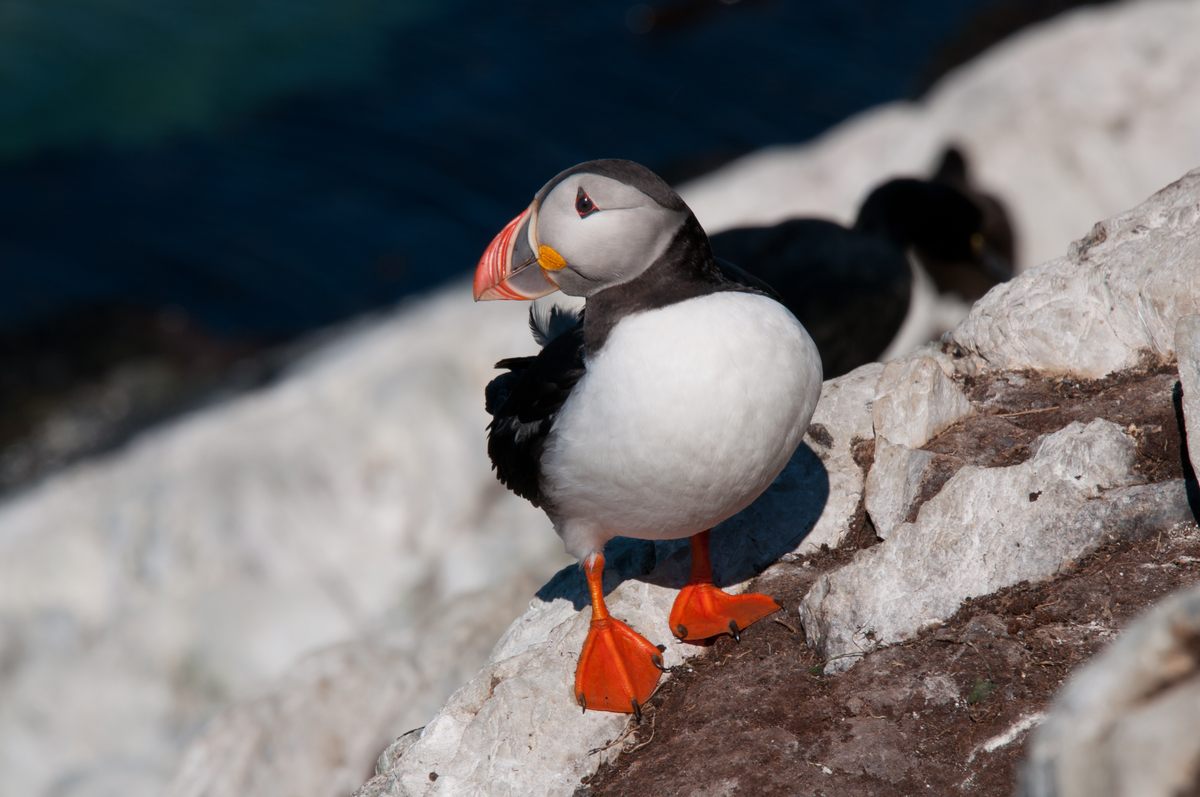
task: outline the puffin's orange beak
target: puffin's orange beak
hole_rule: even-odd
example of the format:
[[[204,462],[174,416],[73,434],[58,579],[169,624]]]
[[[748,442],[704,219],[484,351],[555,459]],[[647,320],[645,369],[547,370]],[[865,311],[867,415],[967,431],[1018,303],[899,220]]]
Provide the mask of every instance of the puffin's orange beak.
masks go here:
[[[479,260],[474,277],[473,292],[476,301],[501,299],[520,300],[532,300],[558,290],[558,286],[548,277],[544,269],[539,265],[537,253],[532,241],[532,225],[536,223],[536,201],[510,222],[496,235]]]

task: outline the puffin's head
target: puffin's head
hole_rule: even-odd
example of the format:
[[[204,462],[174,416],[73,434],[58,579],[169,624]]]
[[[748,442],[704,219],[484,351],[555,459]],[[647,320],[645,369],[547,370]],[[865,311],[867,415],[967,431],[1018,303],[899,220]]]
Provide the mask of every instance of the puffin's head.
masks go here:
[[[534,299],[560,289],[570,295],[587,297],[603,289],[636,278],[665,251],[691,213],[681,199],[660,177],[638,163],[622,160],[596,160],[577,165],[557,175],[540,190],[529,207],[510,222],[492,241],[478,263],[474,281],[474,299]]]

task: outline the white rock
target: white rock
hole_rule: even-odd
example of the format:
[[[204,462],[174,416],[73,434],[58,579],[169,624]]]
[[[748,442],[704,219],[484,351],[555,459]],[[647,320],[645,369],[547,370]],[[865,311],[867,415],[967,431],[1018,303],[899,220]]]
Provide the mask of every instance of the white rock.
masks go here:
[[[915,522],[901,525],[888,541],[860,552],[850,564],[821,576],[799,606],[808,641],[830,660],[829,671],[843,670],[872,648],[901,641],[952,615],[966,597],[986,595],[1018,581],[1048,578],[1069,562],[1091,551],[1109,536],[1134,536],[1148,523],[1171,525],[1190,517],[1183,482],[1132,486],[1135,443],[1115,424],[1098,418],[1085,426],[1077,422],[1043,438],[1030,461],[1006,468],[963,467],[923,506]]]
[[[1189,459],[1195,473],[1200,473],[1200,315],[1190,315],[1180,320],[1176,327],[1175,342],[1182,393],[1182,404]]]
[[[166,792],[175,797],[230,797],[278,793],[280,783],[312,783],[311,793],[346,794],[362,783],[364,759],[369,761],[379,750],[380,728],[396,726],[407,712],[403,699],[425,702],[425,711],[436,709],[433,695],[421,693],[418,670],[409,651],[379,644],[339,646],[310,656],[285,677],[270,696],[240,704],[212,722],[198,743],[191,745]]]
[[[878,381],[872,411],[876,435],[896,444],[914,448],[918,448],[955,423],[971,413],[972,407],[962,390],[947,374],[938,360],[928,356],[917,356],[887,364]]]
[[[874,435],[871,406],[883,365],[873,362],[825,384],[805,442],[819,457],[824,467],[828,496],[819,518],[800,546],[799,552],[811,552],[825,545],[837,547],[849,531],[863,496],[864,472],[854,459],[853,447],[857,441],[870,441]]]
[[[538,600],[497,646],[491,663],[457,692],[382,780],[393,785],[397,794],[446,794],[533,795],[570,793],[583,776],[616,753],[616,749],[593,755],[587,753],[617,736],[629,720],[628,716],[599,712],[581,713],[571,693],[577,656],[588,627],[590,612],[575,609],[586,602],[580,573],[572,566],[542,591],[548,600]],[[654,641],[668,644],[664,657],[667,667],[680,663],[683,646],[672,642],[666,622],[675,590],[642,581],[626,580],[607,597],[611,612]],[[606,584],[636,576],[658,580],[672,574],[681,584],[684,577],[682,563],[670,560],[669,547],[637,542],[618,543],[608,560]],[[656,550],[669,557],[664,567],[656,570]],[[543,629],[535,637],[522,632],[531,626]]]
[[[533,350],[519,306],[506,303],[472,306],[462,285],[425,304],[366,325],[319,349],[280,384],[194,415],[0,506],[0,769],[7,794],[161,794],[181,748],[195,738],[200,750],[224,737],[221,728],[245,728],[247,745],[261,732],[254,722],[215,722],[208,733],[196,737],[219,707],[247,699],[287,702],[269,689],[300,657],[347,637],[371,638],[386,626],[400,644],[456,651],[453,625],[431,621],[437,611],[469,611],[472,596],[550,568],[559,544],[538,512],[494,483],[480,442],[485,421],[479,396],[495,359]],[[1023,263],[1051,257],[1094,221],[1132,203],[1200,161],[1200,48],[1190,47],[1200,8],[1189,2],[1139,2],[1065,15],[1001,45],[945,80],[922,105],[873,110],[806,146],[761,152],[697,182],[684,191],[703,222],[713,229],[795,215],[850,216],[870,185],[889,173],[924,171],[948,138],[963,142],[983,185],[998,191],[1016,215]],[[867,425],[861,409],[847,415],[848,437],[826,422],[836,444],[831,452],[815,446],[791,465],[769,495],[745,515],[747,523],[765,521],[788,544],[836,544],[862,495],[862,475],[842,447]],[[554,600],[530,615],[505,637],[508,654],[550,641],[553,628],[576,622],[574,609]],[[475,597],[474,610],[489,613],[497,630],[521,608],[509,597]],[[420,674],[424,696],[446,694],[458,677],[453,666]],[[325,780],[275,782],[280,794],[328,793]],[[1153,291],[1178,288],[1191,274],[1175,271],[1146,282]],[[390,738],[427,719],[414,713],[380,734],[380,749]],[[778,540],[759,545],[746,559],[759,566],[779,552]],[[1185,202],[1154,233],[1182,229]],[[1170,256],[1174,242],[1141,253],[1153,260]],[[1159,320],[1148,314],[1149,338],[1159,343]],[[445,728],[467,723],[466,708]],[[231,717],[271,715],[235,709]],[[305,690],[302,677],[283,687]]]
[[[346,794],[361,784],[365,767],[399,728],[413,728],[435,714],[447,695],[475,673],[501,629],[493,606],[516,606],[538,587],[531,578],[520,578],[500,587],[463,594],[435,603],[415,615],[419,624],[411,633],[391,634],[385,629],[372,636],[326,649],[302,660],[264,694],[221,713],[192,742],[165,793],[169,797],[233,797],[279,793]],[[409,733],[392,754],[417,738]]]
[[[865,482],[865,507],[880,539],[888,539],[903,522],[919,493],[923,477],[935,454],[931,452],[894,444],[882,437],[877,437],[875,445],[875,458]]]
[[[1026,797],[1168,797],[1193,791],[1198,781],[1194,762],[1200,757],[1200,739],[1195,732],[1197,711],[1200,707],[1200,660],[1200,589],[1192,588],[1166,599],[1130,625],[1107,650],[1070,678],[1051,708],[1046,722],[1033,734],[1019,792]]]
[[[1200,7],[1178,2],[1135,4],[1075,13],[1000,47],[940,86],[924,108],[890,107],[854,120],[811,146],[759,153],[684,188],[684,195],[710,230],[807,214],[848,218],[869,186],[887,173],[922,171],[949,137],[964,143],[985,185],[999,191],[1016,213],[1026,263],[1053,255],[1100,217],[1128,207],[1200,160],[1200,52],[1179,45],[1200,19]],[[1087,427],[1071,426],[1046,439],[1032,461],[1009,469],[964,468],[923,508],[915,523],[901,525],[891,539],[864,552],[851,566],[828,577],[810,609],[810,630],[838,650],[895,639],[950,614],[967,595],[984,594],[1019,579],[1051,574],[1098,543],[1107,528],[1132,534],[1187,513],[1182,484],[1135,485],[1130,472],[1134,444],[1114,424],[1098,420]],[[361,797],[405,794],[568,793],[612,751],[588,755],[620,732],[623,719],[577,714],[569,695],[574,664],[588,616],[562,598],[539,601],[513,625],[482,672],[454,695],[417,741],[360,792]],[[728,525],[733,528],[775,525],[780,539],[840,540],[862,492],[862,474],[810,435],[809,443],[822,461],[803,452],[765,497]],[[928,362],[898,367],[890,388],[877,391],[893,409],[870,407],[872,426],[893,443],[916,448],[970,410],[945,358],[926,351]],[[682,580],[682,560],[659,545],[652,560],[656,569],[676,563],[674,581],[647,569],[609,593],[615,612],[648,633],[662,624],[673,591]],[[852,392],[853,429],[863,429],[879,376],[864,372]],[[850,589],[860,593],[864,615],[881,614],[873,642],[855,630]],[[1150,285],[1158,293],[1189,277],[1178,268]],[[579,577],[567,572],[542,593],[548,599]],[[1070,80],[1046,81],[1045,74],[1090,76],[1086,92]],[[766,543],[740,561],[766,560],[779,545]],[[1027,318],[1026,326],[1054,325],[1060,318]],[[834,482],[842,478],[851,501],[834,495]],[[903,385],[907,367],[926,381]],[[946,391],[943,397],[922,400],[921,389]],[[911,429],[905,428],[909,412],[925,413]],[[1156,134],[1170,142],[1162,148],[1145,145]],[[963,357],[962,369],[991,361]],[[1176,241],[1162,239],[1162,254],[1168,257]],[[886,601],[898,616],[882,620]],[[668,656],[680,656],[684,646],[669,645]],[[826,529],[797,539],[815,523]],[[843,438],[826,425],[837,447]],[[1005,329],[1016,339],[1027,329]]]
[[[1050,262],[992,290],[975,305],[966,321],[949,334],[952,341],[993,368],[1016,370],[1030,368],[1094,378],[1136,366],[1147,353],[1163,361],[1173,356],[1176,322],[1183,317],[1200,311],[1200,172],[1195,170],[1163,189],[1136,208],[1097,225],[1089,238],[1073,246],[1070,255]]]
[[[542,513],[511,497],[495,482],[483,449],[482,389],[497,358],[533,350],[522,307],[512,302],[475,306],[464,284],[388,318],[348,330],[293,366],[278,384],[193,414],[107,457],[75,467],[0,506],[0,642],[0,766],[7,794],[106,794],[161,795],[182,747],[223,705],[259,696],[301,656],[338,641],[386,628],[399,645],[421,642],[445,658],[462,656],[456,666],[442,666],[409,713],[378,722],[376,748],[356,744],[345,769],[366,772],[380,749],[401,730],[420,725],[478,664],[528,596],[502,591],[475,606],[491,622],[482,643],[459,650],[454,627],[427,623],[424,615],[473,592],[544,576],[565,559]],[[328,794],[324,780],[279,783],[280,794]]]
[[[451,698],[442,710],[393,766],[366,785],[358,796],[443,794],[534,795],[571,793],[581,779],[617,753],[619,744],[597,754],[588,753],[617,737],[629,721],[626,716],[591,712],[582,715],[571,693],[575,666],[590,620],[583,580],[575,566],[561,571],[498,643],[487,666]],[[713,552],[717,583],[739,592],[750,577],[786,553],[797,548],[821,512],[828,490],[821,461],[804,445],[765,496],[713,533]],[[657,543],[617,539],[607,550],[606,586],[617,585],[606,595],[611,612],[656,643],[666,644],[665,664],[672,667],[704,649],[673,641],[666,620],[678,589],[687,579],[686,542]]]

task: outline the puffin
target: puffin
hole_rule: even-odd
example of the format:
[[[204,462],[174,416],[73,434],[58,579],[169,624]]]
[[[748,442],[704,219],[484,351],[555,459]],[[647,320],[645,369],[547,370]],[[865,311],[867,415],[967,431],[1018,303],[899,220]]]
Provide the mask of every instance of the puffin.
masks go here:
[[[771,597],[756,593],[729,594],[714,585],[709,548],[710,530],[750,505],[774,481],[798,448],[819,398],[823,378],[818,348],[797,318],[767,290],[730,278],[715,261],[706,233],[682,198],[649,168],[625,159],[583,162],[556,175],[492,240],[477,263],[473,288],[475,300],[534,300],[557,291],[585,300],[582,312],[552,307],[530,315],[540,352],[497,362],[504,372],[487,385],[488,453],[500,483],[545,511],[568,553],[579,560],[591,602],[591,620],[575,671],[574,698],[584,709],[637,714],[656,687],[663,669],[662,650],[607,610],[602,589],[605,544],[615,537],[690,541],[691,575],[676,597],[667,622],[672,635],[692,644],[726,633],[734,636],[780,608]]]
[[[973,186],[966,157],[956,146],[948,146],[929,178],[901,177],[884,180],[867,194],[851,227],[820,218],[793,218],[771,226],[737,228],[712,235],[711,246],[722,265],[768,284],[811,333],[821,353],[826,378],[839,376],[861,365],[902,355],[954,327],[985,292],[1014,275],[1014,232],[1003,203]]]

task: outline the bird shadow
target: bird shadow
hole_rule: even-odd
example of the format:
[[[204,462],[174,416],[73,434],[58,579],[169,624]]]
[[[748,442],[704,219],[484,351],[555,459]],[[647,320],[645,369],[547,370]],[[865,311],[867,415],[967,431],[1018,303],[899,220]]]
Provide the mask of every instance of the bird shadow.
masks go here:
[[[823,511],[829,496],[829,476],[824,464],[808,444],[802,444],[772,486],[750,506],[714,529],[710,540],[715,582],[719,587],[741,582],[759,574],[785,554],[793,551],[812,529]],[[605,549],[604,593],[608,593],[625,580],[632,579],[672,588],[681,588],[686,582],[691,568],[688,540],[651,541],[619,537],[609,542]],[[578,565],[572,565],[562,569],[535,594],[541,601],[568,600],[579,610],[590,603],[587,588]]]

